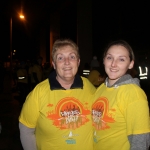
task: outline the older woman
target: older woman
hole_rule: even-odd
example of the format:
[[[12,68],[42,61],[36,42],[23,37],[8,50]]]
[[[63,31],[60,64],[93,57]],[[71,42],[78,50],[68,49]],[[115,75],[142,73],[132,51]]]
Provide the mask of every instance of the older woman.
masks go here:
[[[38,84],[31,92],[27,97],[22,109],[19,119],[19,124],[21,141],[23,146],[24,150],[80,150],[93,150],[92,133],[91,109],[92,101],[91,97],[94,93],[96,89],[86,78],[80,77],[77,73],[80,62],[80,59],[78,47],[73,41],[66,39],[62,40],[58,40],[54,43],[52,53],[52,63],[55,71],[50,74],[49,78]]]

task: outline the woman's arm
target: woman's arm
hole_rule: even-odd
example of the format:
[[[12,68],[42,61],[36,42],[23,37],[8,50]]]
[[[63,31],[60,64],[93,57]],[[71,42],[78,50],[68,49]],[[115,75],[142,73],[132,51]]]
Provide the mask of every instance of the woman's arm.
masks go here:
[[[144,133],[146,134],[142,134],[132,135],[128,136],[128,139],[130,143],[130,150],[149,150],[150,142],[150,133]]]
[[[35,133],[35,128],[29,128],[24,125],[23,124],[19,122],[20,136],[21,142],[24,150],[37,150],[36,144]]]
[[[137,97],[135,101],[129,104],[126,110],[126,117],[127,123],[126,121],[127,127],[127,129],[128,139],[130,143],[130,150],[149,150],[150,142],[150,125],[149,110],[148,103],[146,99],[144,100],[145,99],[141,96],[139,96],[142,99],[138,100],[138,97]]]

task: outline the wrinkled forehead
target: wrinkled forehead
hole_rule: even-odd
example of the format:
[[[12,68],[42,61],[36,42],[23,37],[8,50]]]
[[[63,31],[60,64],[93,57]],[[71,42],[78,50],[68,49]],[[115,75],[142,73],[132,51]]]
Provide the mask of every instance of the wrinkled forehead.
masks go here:
[[[61,55],[65,54],[63,55],[68,54],[75,53],[73,54],[78,55],[77,50],[71,46],[67,45],[69,46],[62,46],[58,48],[57,49],[54,54],[54,56],[58,55],[59,54],[63,54]]]

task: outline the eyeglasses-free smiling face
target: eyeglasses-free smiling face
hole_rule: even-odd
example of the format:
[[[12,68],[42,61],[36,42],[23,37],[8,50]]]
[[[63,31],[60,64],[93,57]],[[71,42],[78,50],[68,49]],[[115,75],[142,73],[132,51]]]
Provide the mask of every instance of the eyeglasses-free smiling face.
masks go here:
[[[54,58],[55,58],[53,62],[52,63],[57,73],[57,79],[60,83],[66,81],[73,81],[76,74],[77,73],[80,62],[80,59],[79,59],[76,51],[70,46],[65,46],[63,47],[62,47],[56,51]]]
[[[111,46],[108,50],[105,57],[104,58],[104,64],[105,70],[108,76],[109,80],[108,80],[110,85],[112,85],[121,77],[125,74],[126,74],[127,70],[133,68],[134,63],[133,59],[131,62],[130,60],[129,53],[127,49],[123,46],[119,45],[113,45],[115,46]]]

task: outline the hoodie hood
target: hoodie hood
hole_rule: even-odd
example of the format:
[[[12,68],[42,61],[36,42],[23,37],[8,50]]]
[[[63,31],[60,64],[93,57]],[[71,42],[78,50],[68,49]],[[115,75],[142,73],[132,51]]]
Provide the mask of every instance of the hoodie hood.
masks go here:
[[[140,88],[140,80],[137,78],[132,78],[132,76],[128,74],[127,74],[123,76],[112,85],[110,86],[108,82],[108,76],[106,79],[104,84],[108,87],[116,87],[127,84],[135,84],[139,86]]]

